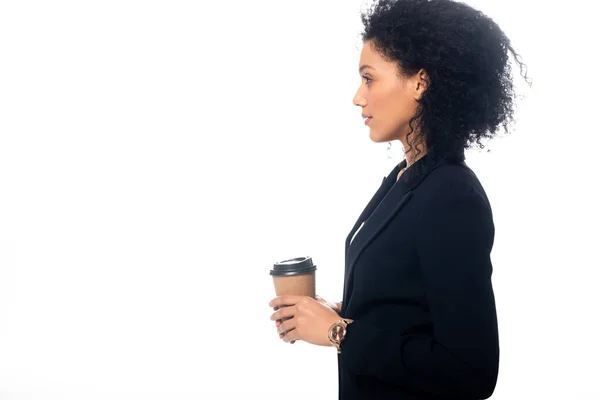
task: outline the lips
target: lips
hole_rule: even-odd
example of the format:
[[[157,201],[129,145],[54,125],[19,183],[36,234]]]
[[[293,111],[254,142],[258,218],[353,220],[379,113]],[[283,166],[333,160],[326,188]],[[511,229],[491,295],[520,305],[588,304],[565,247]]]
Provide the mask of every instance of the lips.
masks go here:
[[[365,119],[364,123],[366,124],[364,125],[368,125],[372,118],[373,117],[364,113],[362,113],[361,116]]]

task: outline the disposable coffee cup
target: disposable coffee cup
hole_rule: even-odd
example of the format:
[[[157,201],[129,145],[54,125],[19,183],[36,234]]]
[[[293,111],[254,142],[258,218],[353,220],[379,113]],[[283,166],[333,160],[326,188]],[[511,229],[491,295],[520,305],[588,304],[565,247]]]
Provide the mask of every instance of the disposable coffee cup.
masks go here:
[[[273,269],[269,272],[273,279],[275,290],[277,296],[288,295],[293,295],[308,296],[314,299],[316,296],[316,265],[313,264],[311,257],[299,257],[281,261],[274,264]]]

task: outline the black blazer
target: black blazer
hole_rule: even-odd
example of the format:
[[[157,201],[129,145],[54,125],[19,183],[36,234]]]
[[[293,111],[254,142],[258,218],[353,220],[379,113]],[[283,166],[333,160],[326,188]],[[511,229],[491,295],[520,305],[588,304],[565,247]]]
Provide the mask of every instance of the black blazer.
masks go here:
[[[393,169],[360,216],[346,240],[345,280],[341,316],[355,320],[348,328],[338,356],[339,380],[339,396],[340,400],[411,399],[484,399],[490,397],[496,385],[499,362],[499,344],[495,300],[491,281],[492,267],[490,257],[495,233],[491,208],[484,190],[475,174],[464,162],[464,155],[455,160],[439,158],[426,154],[407,169],[396,183],[397,173],[406,166],[406,159]],[[364,220],[365,224],[350,244],[352,237]]]

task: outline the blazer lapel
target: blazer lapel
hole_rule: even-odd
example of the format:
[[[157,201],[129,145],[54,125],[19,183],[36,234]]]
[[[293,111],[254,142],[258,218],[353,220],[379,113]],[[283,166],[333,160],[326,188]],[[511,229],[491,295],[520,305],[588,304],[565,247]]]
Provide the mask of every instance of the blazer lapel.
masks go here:
[[[364,225],[353,240],[347,247],[346,258],[346,273],[342,305],[347,304],[350,296],[353,285],[353,269],[358,258],[362,253],[381,231],[392,217],[402,209],[412,196],[412,192],[407,190],[406,185],[398,181],[381,200],[368,217]]]
[[[381,201],[389,190],[391,186],[395,184],[395,178],[401,169],[405,167],[406,162],[405,159],[402,163],[395,167],[388,176],[383,178],[382,184],[362,212],[347,237],[345,243],[345,253],[347,254],[352,237],[364,220],[369,217],[369,216]]]
[[[437,161],[427,154],[405,171],[400,180],[396,181],[398,172],[407,165],[405,159],[392,170],[361,214],[350,233],[346,239],[345,268],[346,272],[342,305],[342,309],[345,310],[353,288],[353,269],[359,257],[369,245],[385,227],[390,220],[410,201],[414,190],[427,175],[436,168],[449,161],[443,159]],[[358,228],[366,220],[365,224],[350,244],[350,240]]]

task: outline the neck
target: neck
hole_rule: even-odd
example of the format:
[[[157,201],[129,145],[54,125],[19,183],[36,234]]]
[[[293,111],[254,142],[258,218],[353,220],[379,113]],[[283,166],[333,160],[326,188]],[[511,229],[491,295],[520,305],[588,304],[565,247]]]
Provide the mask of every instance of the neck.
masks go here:
[[[409,167],[417,161],[427,154],[427,152],[424,145],[418,145],[414,146],[413,144],[413,148],[407,153],[405,151],[405,156],[407,163],[407,168]],[[405,149],[409,148],[408,147],[403,141],[404,149]],[[418,148],[420,152],[417,156],[417,148]]]

